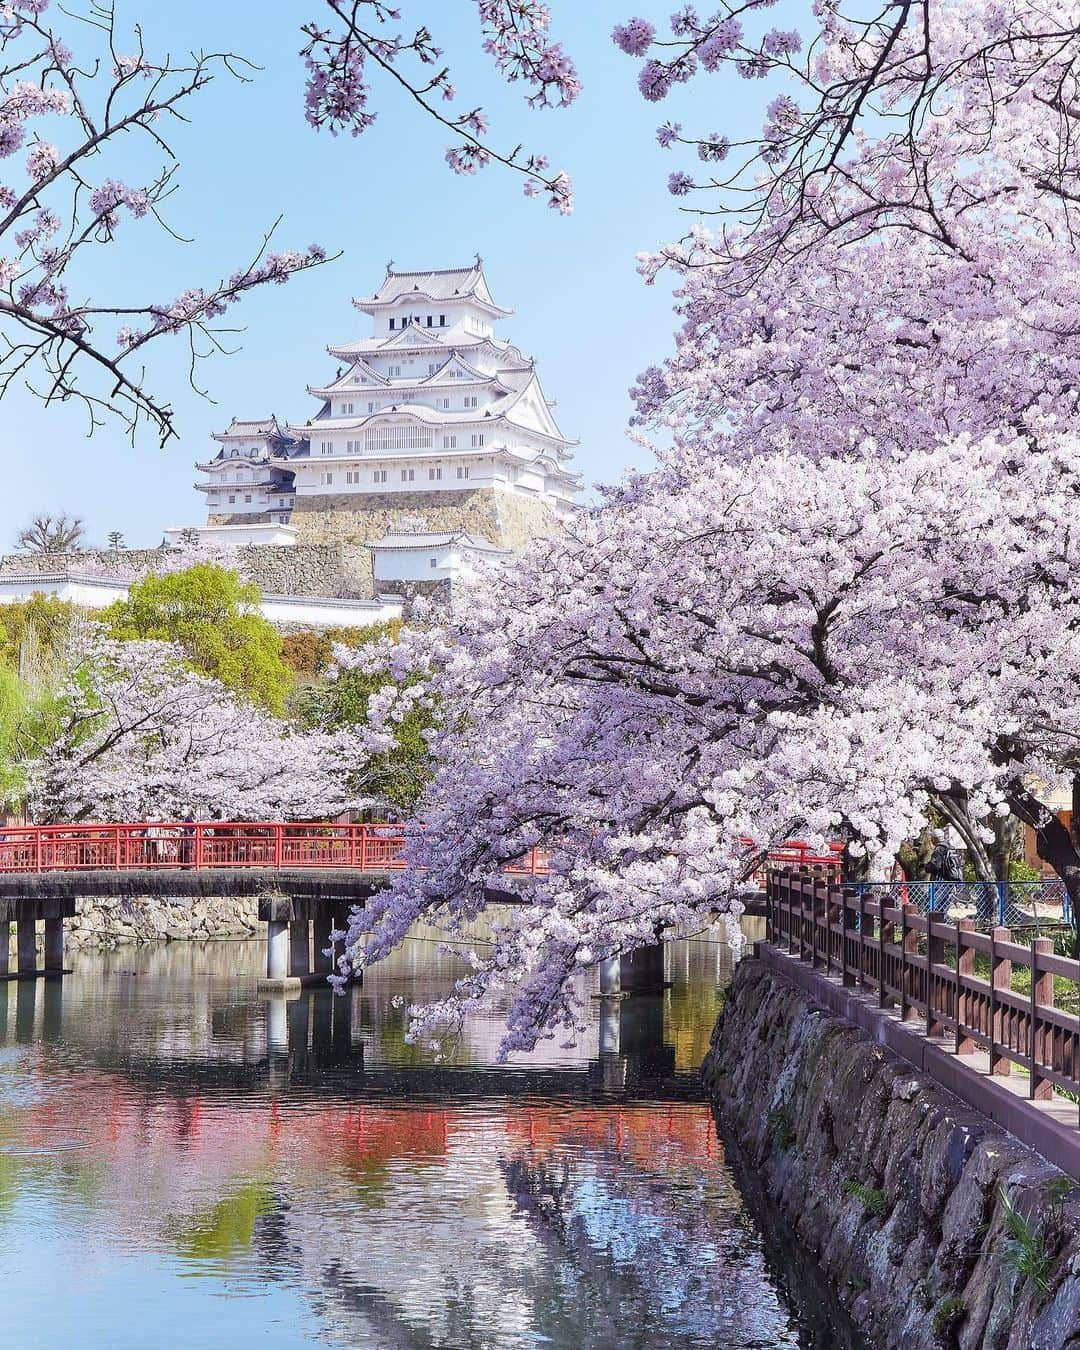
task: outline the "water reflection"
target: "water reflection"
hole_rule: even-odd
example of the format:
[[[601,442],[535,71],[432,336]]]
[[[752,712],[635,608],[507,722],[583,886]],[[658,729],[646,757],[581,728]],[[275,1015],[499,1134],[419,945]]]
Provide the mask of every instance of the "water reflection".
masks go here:
[[[276,1346],[407,1347],[808,1346],[846,1343],[799,1323],[791,1307],[821,1300],[788,1294],[737,1187],[693,1077],[717,1009],[727,950],[712,943],[679,943],[671,952],[672,987],[662,998],[594,1001],[589,1034],[575,1047],[549,1046],[497,1066],[498,1013],[472,1023],[441,1064],[404,1043],[406,1001],[438,996],[460,971],[460,962],[421,939],[343,998],[311,990],[294,999],[256,994],[261,947],[247,943],[165,947],[78,957],[75,974],[61,981],[0,984],[0,1260],[6,1273],[5,1320],[23,1346]]]

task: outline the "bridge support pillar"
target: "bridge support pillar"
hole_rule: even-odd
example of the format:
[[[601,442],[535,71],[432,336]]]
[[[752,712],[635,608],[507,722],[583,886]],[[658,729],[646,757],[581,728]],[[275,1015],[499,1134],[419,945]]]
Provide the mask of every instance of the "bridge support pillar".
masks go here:
[[[45,918],[44,925],[44,969],[47,974],[62,974],[64,966],[64,926],[62,917]]]
[[[309,949],[310,932],[308,920],[294,920],[289,922],[289,976],[302,979],[311,973]]]
[[[17,923],[17,952],[18,972],[19,976],[36,976],[37,972],[36,937],[36,928],[35,921],[31,918],[18,918]]]
[[[599,982],[601,995],[619,995],[622,989],[621,980],[621,958],[615,957],[601,962],[599,966]]]
[[[328,975],[335,972],[335,961],[336,951],[327,956],[326,951],[331,947],[330,934],[334,927],[332,915],[327,912],[313,919],[313,968],[316,973]]]
[[[285,982],[289,974],[289,926],[287,922],[270,920],[267,926],[267,956],[266,977],[269,982]]]
[[[621,991],[625,993],[655,993],[665,988],[664,969],[664,942],[660,941],[653,944],[622,955],[619,959]]]

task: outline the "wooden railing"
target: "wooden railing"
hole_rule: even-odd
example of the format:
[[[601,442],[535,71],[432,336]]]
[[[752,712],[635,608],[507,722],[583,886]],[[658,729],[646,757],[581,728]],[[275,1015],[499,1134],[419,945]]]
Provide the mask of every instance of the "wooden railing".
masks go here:
[[[1013,941],[1009,928],[995,927],[989,934],[976,932],[973,919],[948,921],[936,910],[924,916],[915,905],[895,905],[870,899],[855,886],[846,887],[825,875],[772,869],[767,876],[767,940],[776,947],[851,986],[875,992],[880,1006],[896,1007],[902,1020],[922,1018],[928,1035],[951,1038],[957,1055],[971,1054],[980,1047],[989,1052],[991,1075],[1007,1076],[1016,1065],[1029,1075],[1029,1096],[1037,1101],[1053,1097],[1055,1087],[1080,1095],[1080,1015],[1080,962],[1054,954],[1051,939],[1035,938],[1026,946]],[[1068,1007],[1055,1007],[1055,978],[1065,982],[1061,994]],[[1019,978],[1029,987],[1021,990],[1013,986]]]

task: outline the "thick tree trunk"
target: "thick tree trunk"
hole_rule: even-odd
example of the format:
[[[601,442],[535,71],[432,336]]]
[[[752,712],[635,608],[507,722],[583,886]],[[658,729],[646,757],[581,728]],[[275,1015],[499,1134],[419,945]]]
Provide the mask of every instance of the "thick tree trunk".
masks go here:
[[[1077,916],[1080,912],[1080,849],[1068,830],[1056,814],[1021,783],[1017,782],[1008,789],[1007,798],[1010,807],[1019,820],[1031,827],[1035,834],[1038,857],[1048,863],[1063,881],[1072,908],[1074,927],[1074,955],[1080,955],[1076,926]],[[1073,778],[1074,800],[1077,789],[1077,780]]]

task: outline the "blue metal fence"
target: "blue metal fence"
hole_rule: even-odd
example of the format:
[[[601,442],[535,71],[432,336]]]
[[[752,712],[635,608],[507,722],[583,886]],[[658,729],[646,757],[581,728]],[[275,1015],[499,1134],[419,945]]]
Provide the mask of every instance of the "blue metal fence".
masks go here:
[[[1012,927],[1056,923],[1073,924],[1073,914],[1064,883],[1056,879],[1032,881],[964,882],[944,881],[903,881],[851,883],[868,899],[881,900],[896,905],[906,902],[917,905],[923,914],[933,909],[955,918],[970,916],[981,926],[999,925]]]

